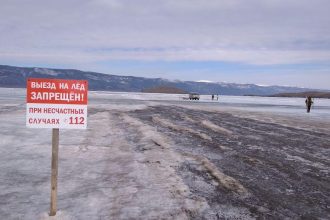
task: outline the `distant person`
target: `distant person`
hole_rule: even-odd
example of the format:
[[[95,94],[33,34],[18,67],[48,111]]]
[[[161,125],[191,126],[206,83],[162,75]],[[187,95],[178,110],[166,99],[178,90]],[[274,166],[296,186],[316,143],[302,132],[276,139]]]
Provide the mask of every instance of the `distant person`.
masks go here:
[[[214,94],[212,94],[212,100],[214,100]]]
[[[307,113],[309,113],[312,105],[313,104],[312,97],[310,96],[308,96],[305,101],[306,106],[307,110]]]
[[[219,98],[219,97],[218,93],[217,96],[217,102]]]

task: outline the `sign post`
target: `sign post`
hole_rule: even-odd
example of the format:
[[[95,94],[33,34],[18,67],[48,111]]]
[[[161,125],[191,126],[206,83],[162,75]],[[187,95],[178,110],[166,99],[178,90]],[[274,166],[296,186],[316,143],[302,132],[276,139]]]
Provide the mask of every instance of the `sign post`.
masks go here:
[[[52,150],[51,173],[51,187],[50,216],[56,215],[57,209],[57,189],[58,167],[59,135],[59,129],[87,129],[87,118],[88,82],[85,80],[72,80],[50,79],[31,78],[27,80],[27,95],[26,118],[26,126],[32,128],[52,128]]]
[[[59,129],[57,128],[53,128],[52,131],[52,152],[51,171],[51,192],[50,211],[50,216],[52,216],[56,215],[57,205],[57,186],[58,166],[58,158],[59,138]]]

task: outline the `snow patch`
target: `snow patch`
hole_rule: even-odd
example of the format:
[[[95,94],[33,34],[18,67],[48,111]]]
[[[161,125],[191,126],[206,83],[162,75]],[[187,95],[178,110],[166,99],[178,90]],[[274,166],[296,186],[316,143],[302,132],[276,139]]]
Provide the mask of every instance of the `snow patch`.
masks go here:
[[[50,69],[42,68],[34,68],[34,71],[38,73],[49,75],[54,76],[58,76],[60,73]]]
[[[212,138],[206,134],[199,132],[190,128],[178,125],[176,125],[167,120],[159,118],[160,117],[154,116],[152,118],[153,122],[158,123],[164,126],[180,132],[188,132],[194,135],[198,136],[203,139],[207,140],[212,141]]]
[[[201,156],[194,155],[186,153],[183,153],[183,155],[190,157],[199,162],[200,162],[203,167],[212,175],[219,184],[227,189],[236,193],[245,198],[249,196],[249,194],[246,188],[237,180],[232,177],[229,176],[220,171],[213,163],[206,158]]]
[[[198,82],[209,83],[213,83],[213,81],[207,80],[197,80],[199,81],[195,81]]]
[[[208,128],[214,131],[227,135],[232,135],[233,132],[225,128],[219,126],[215,124],[210,121],[206,120],[204,120],[200,123],[207,128]]]

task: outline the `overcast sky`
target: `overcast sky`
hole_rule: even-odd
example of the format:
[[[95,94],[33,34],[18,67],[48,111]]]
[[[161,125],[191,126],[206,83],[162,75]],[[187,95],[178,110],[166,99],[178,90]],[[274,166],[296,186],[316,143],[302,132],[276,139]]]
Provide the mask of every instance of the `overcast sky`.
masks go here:
[[[160,77],[170,79],[223,81],[241,83],[252,83],[264,85],[288,85],[305,87],[330,89],[330,0],[151,0],[58,0],[54,1],[40,0],[0,0],[0,64],[62,68],[71,68],[101,72],[111,74],[151,77]]]

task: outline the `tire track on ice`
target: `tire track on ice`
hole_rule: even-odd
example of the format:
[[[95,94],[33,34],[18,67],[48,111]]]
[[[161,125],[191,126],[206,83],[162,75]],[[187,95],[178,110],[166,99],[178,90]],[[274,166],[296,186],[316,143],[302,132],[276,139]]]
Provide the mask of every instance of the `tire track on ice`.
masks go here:
[[[186,132],[191,133],[191,134],[199,137],[208,141],[212,141],[212,138],[208,135],[204,133],[191,129],[191,128],[178,125],[177,125],[173,123],[168,120],[161,118],[157,116],[152,116],[152,121],[161,125],[172,129],[179,132]]]
[[[250,212],[262,217],[273,219],[277,216],[281,218],[296,218],[302,214],[309,217],[308,211],[318,216],[326,214],[328,195],[329,170],[328,147],[329,137],[322,133],[303,130],[292,127],[287,127],[280,124],[257,121],[252,119],[236,117],[229,113],[215,112],[206,112],[202,110],[194,110],[173,106],[153,106],[141,111],[135,111],[130,114],[155,127],[158,131],[167,134],[175,143],[175,151],[204,157],[227,175],[237,180],[252,194],[250,198],[239,200],[225,190],[217,189],[207,182],[213,180],[205,175],[205,171],[215,178],[206,168],[200,169],[201,162],[195,163],[184,162],[180,169],[180,173],[193,192],[199,196],[206,198],[213,211],[217,205],[240,204],[235,208],[244,207]],[[202,124],[203,120],[211,122],[215,125],[233,132],[232,135],[226,135]],[[198,135],[191,135],[190,130],[203,133],[211,137],[212,141],[204,139]],[[215,149],[217,144],[229,146],[230,150],[216,151]],[[185,131],[182,127],[187,127],[190,131]],[[313,135],[317,138],[310,140]],[[318,201],[319,205],[314,202]]]

